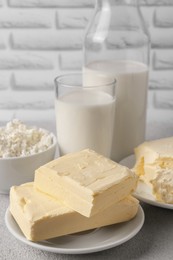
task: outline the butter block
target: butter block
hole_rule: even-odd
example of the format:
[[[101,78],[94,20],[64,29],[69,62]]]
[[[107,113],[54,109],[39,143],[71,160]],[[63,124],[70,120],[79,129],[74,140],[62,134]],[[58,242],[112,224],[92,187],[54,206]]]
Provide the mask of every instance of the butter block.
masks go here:
[[[146,142],[138,146],[135,150],[136,161],[133,171],[138,175],[140,180],[147,184],[152,190],[153,194],[157,200],[167,203],[172,203],[172,197],[171,193],[173,193],[172,185],[172,181],[173,157],[173,137],[168,137],[170,138],[165,138],[157,140]]]
[[[18,186],[13,186],[10,191],[10,211],[16,221],[24,234],[28,240],[39,241],[56,237],[91,229],[113,224],[127,221],[133,218],[137,213],[139,204],[137,200],[131,196],[130,196],[119,202],[113,204],[108,208],[100,213],[96,214],[89,218],[85,217],[78,213],[66,207],[59,201],[39,191],[34,187],[33,183],[28,183]]]
[[[89,217],[101,211],[124,198],[132,192],[136,188],[137,178],[135,174],[127,168],[118,164],[91,150],[86,149],[79,152],[65,155],[42,166],[36,170],[34,184],[36,188],[62,201],[68,207],[87,217]]]

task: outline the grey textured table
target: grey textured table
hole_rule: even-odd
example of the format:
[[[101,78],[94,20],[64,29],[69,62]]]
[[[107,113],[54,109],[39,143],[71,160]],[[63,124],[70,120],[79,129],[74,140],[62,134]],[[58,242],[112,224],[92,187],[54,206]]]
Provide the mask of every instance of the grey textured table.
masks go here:
[[[90,260],[100,260],[104,259],[113,260],[117,259],[120,260],[172,260],[173,258],[173,211],[171,210],[161,208],[148,205],[144,203],[141,204],[145,213],[145,222],[143,227],[139,233],[133,238],[127,242],[117,247],[107,250],[95,253],[83,255],[63,255],[42,251],[31,247],[20,242],[10,234],[5,225],[4,218],[5,212],[9,204],[9,199],[7,195],[0,195],[0,260],[49,260],[77,260],[81,259]],[[169,121],[168,125],[151,121],[152,122],[148,125],[147,132],[148,139],[151,139],[173,135],[173,123]],[[47,124],[41,126],[47,127]]]

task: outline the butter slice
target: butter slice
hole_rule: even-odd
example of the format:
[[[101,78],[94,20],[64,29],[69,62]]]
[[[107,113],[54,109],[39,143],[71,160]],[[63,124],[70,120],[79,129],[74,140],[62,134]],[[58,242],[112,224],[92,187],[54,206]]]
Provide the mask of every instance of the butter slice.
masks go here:
[[[48,163],[36,170],[34,184],[40,190],[62,201],[68,207],[87,217],[91,216],[101,211],[124,198],[132,192],[136,187],[137,178],[135,174],[127,168],[118,164],[91,150],[87,149],[76,153],[72,153],[59,158]]]
[[[60,202],[45,194],[35,189],[33,183],[27,183],[20,186],[13,186],[10,191],[10,209],[11,213],[21,229],[24,234],[28,240],[37,241],[43,240],[78,232],[104,226],[122,222],[127,221],[133,218],[136,214],[138,210],[138,201],[134,198],[130,196],[121,201],[122,202],[112,204],[110,207],[100,213],[95,215],[90,218],[87,218],[76,212],[66,207]]]
[[[140,180],[147,184],[152,190],[153,194],[157,200],[167,203],[173,203],[172,198],[172,181],[173,157],[173,137],[168,137],[170,138],[165,138],[157,140],[146,142],[140,145],[135,149],[136,163],[133,170],[138,175]]]

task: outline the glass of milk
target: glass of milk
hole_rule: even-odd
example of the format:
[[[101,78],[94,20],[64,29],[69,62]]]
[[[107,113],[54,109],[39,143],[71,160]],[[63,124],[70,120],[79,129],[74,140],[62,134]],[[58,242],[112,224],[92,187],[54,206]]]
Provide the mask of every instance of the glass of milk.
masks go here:
[[[80,72],[75,74],[71,74],[59,76],[55,80],[55,110],[57,134],[60,156],[64,155],[68,153],[79,151],[83,149],[89,148],[105,156],[110,157],[112,143],[114,122],[115,102],[115,92],[116,82],[114,78],[108,78],[103,75],[98,76],[96,81],[91,85],[88,80],[87,85],[83,84],[84,75]]]

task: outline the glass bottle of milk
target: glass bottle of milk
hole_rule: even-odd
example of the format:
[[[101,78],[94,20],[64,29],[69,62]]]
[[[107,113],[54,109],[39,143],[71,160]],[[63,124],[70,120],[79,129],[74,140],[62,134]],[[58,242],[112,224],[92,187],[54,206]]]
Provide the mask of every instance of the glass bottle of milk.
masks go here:
[[[85,73],[84,81],[91,85],[96,81],[98,81],[97,75],[101,73],[107,75],[107,77],[115,77],[117,81],[115,117],[114,124],[114,134],[112,146],[111,159],[118,161],[131,154],[134,153],[134,148],[145,140],[146,116],[148,81],[149,48],[150,46],[148,34],[138,5],[139,0],[97,0],[94,15],[87,29],[84,44],[84,67],[83,69]]]

